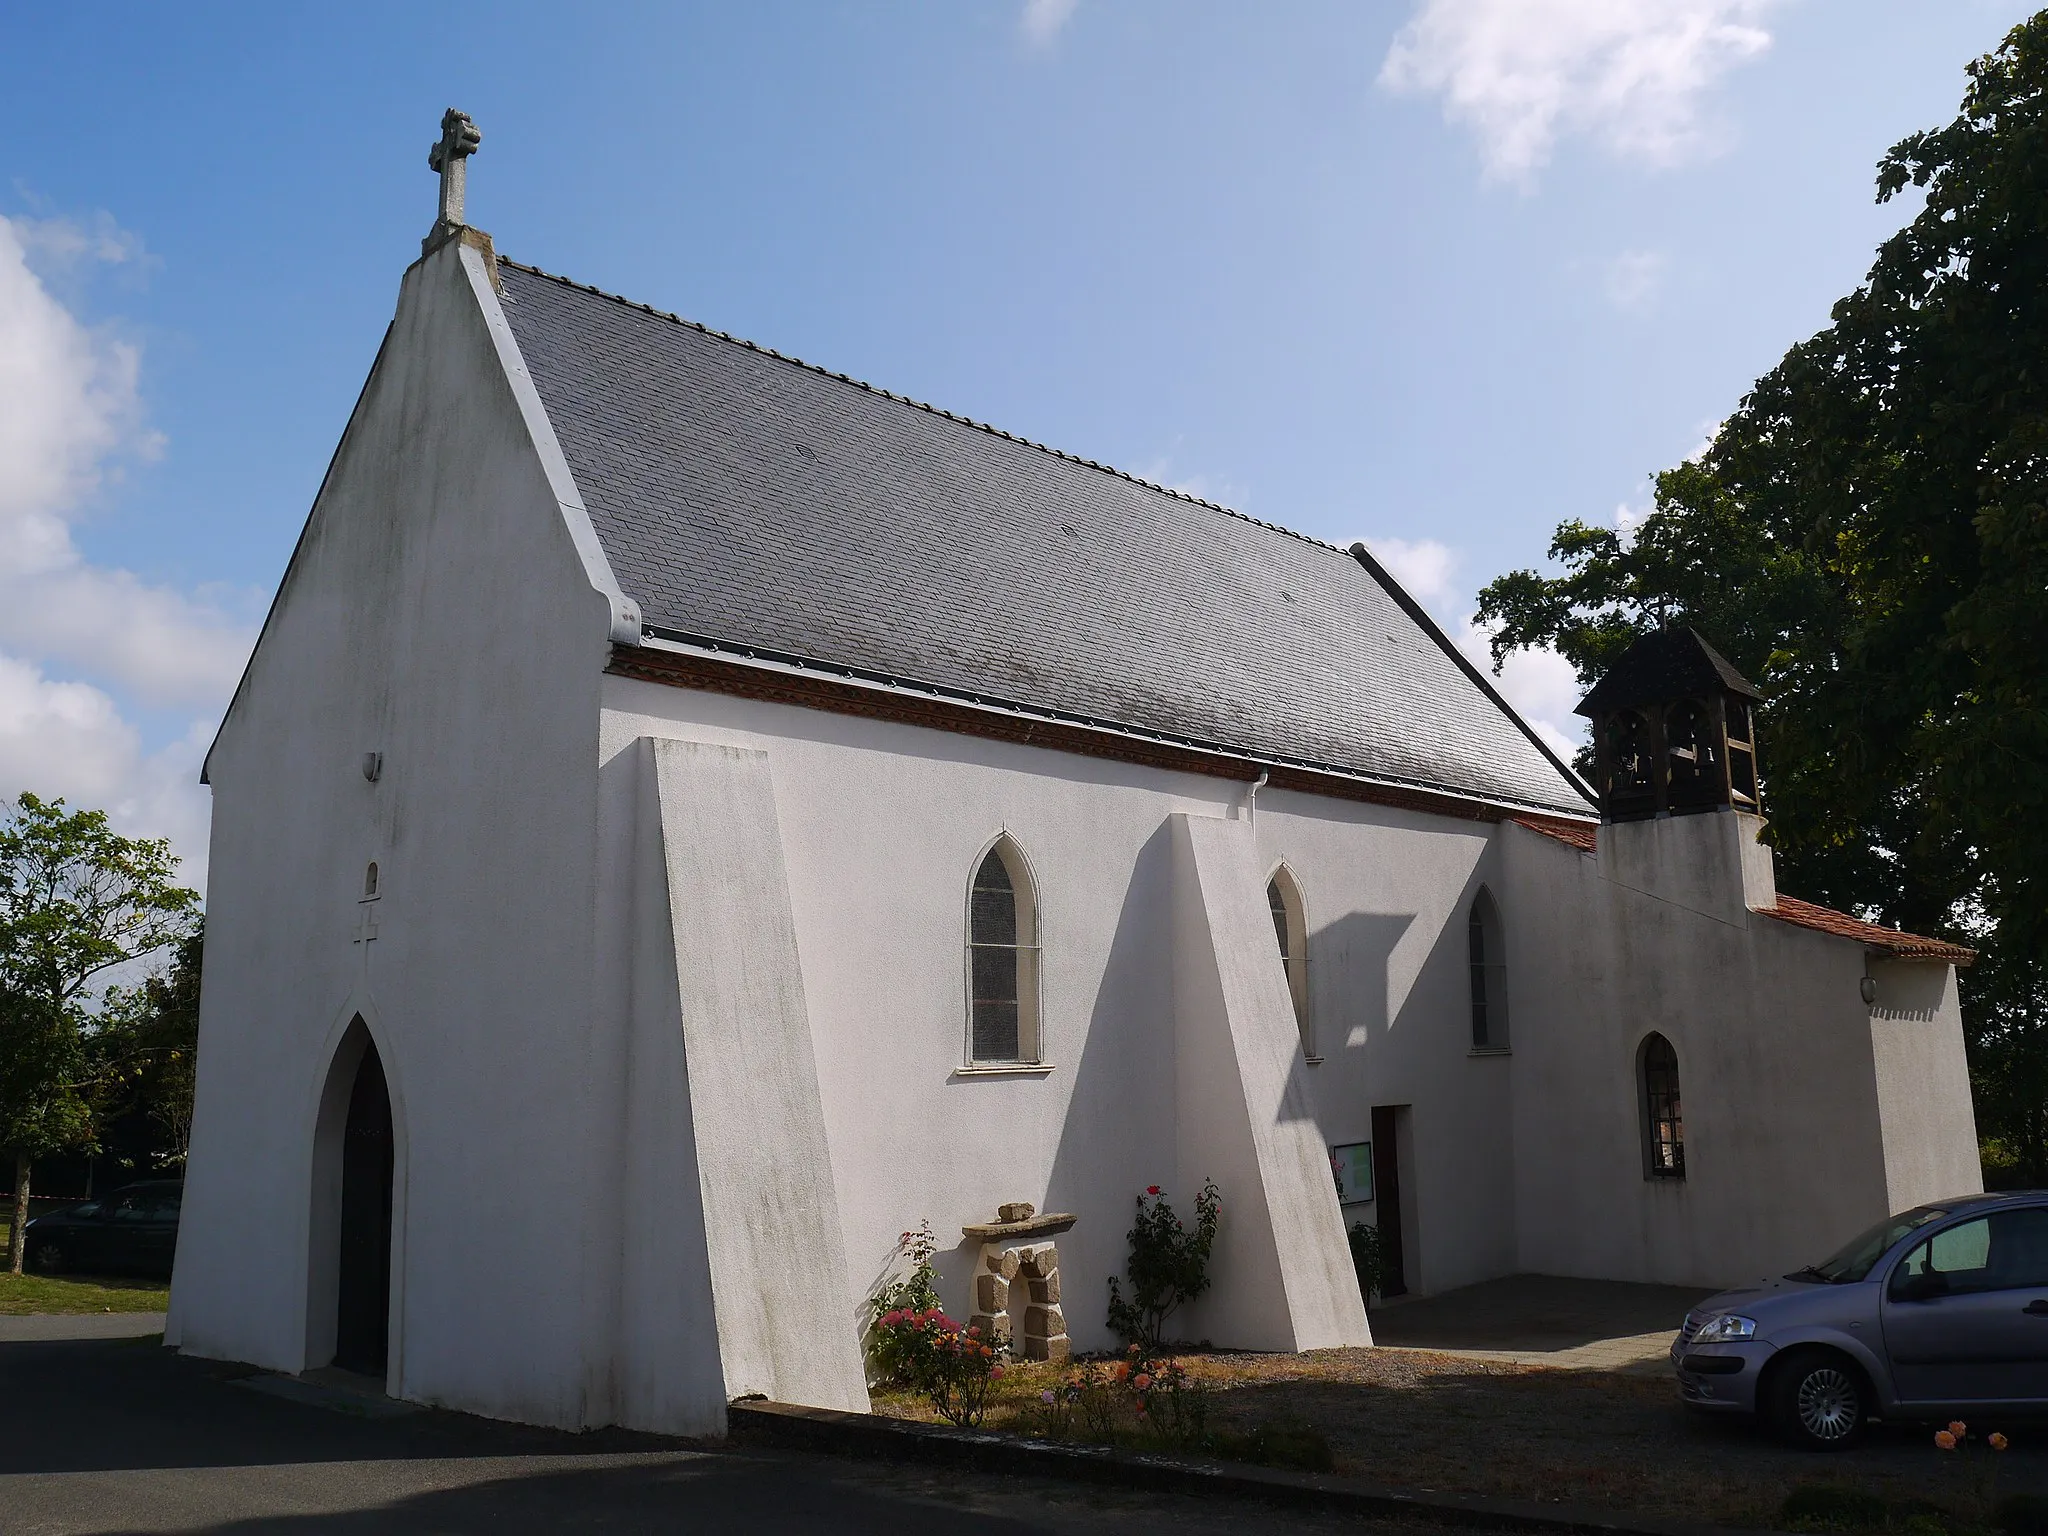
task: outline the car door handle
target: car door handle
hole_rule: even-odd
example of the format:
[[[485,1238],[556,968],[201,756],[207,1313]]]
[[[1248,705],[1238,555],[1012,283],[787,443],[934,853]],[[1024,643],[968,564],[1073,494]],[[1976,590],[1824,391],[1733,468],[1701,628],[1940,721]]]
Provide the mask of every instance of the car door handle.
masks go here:
[[[2048,1299],[2036,1299],[2022,1309],[2028,1315],[2048,1317]]]

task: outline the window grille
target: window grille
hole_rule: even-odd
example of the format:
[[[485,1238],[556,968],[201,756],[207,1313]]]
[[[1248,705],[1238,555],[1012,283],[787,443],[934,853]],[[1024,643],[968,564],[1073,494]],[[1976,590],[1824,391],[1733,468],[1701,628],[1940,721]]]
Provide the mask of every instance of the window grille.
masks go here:
[[[1000,843],[985,856],[975,873],[970,894],[968,959],[970,1002],[969,1059],[976,1063],[1034,1062],[1039,1056],[1036,986],[1036,914],[1030,885],[1020,857]]]
[[[1648,1036],[1641,1050],[1641,1087],[1644,1109],[1646,1173],[1651,1178],[1685,1178],[1685,1169],[1681,1099],[1677,1059],[1673,1047],[1660,1033]]]

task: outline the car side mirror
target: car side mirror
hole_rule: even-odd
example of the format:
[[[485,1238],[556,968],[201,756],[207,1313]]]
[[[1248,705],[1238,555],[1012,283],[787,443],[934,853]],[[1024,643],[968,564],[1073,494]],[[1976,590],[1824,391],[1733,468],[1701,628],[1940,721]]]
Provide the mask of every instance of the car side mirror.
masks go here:
[[[1894,1280],[1891,1289],[1892,1300],[1908,1302],[1926,1301],[1947,1293],[1950,1288],[1946,1275],[1934,1270],[1917,1274],[1902,1274]]]

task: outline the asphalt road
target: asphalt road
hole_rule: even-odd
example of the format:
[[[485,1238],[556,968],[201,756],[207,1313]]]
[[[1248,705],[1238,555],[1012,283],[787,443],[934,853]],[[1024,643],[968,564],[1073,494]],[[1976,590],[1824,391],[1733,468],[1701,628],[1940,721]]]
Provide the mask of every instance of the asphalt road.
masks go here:
[[[983,1476],[821,1457],[727,1449],[614,1431],[570,1435],[430,1411],[373,1419],[252,1389],[246,1371],[178,1357],[150,1340],[0,1341],[0,1532],[8,1536],[191,1532],[276,1536],[443,1536],[581,1533],[822,1532],[999,1536],[1051,1532],[1253,1536],[1297,1532],[1405,1532],[1401,1526],[1295,1514],[1251,1503],[1132,1492],[1029,1478]]]

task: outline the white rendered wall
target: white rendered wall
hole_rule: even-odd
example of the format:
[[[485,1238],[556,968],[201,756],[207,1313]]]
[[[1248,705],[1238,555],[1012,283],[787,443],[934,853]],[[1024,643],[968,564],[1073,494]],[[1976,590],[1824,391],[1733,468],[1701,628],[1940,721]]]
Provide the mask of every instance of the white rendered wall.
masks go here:
[[[1893,1191],[1941,1180],[1904,1171],[1916,1159],[1974,1183],[1977,1153],[1954,1003],[1915,1022],[1903,1041],[1887,1041],[1859,996],[1866,963],[1862,944],[1747,910],[1742,893],[1767,889],[1769,874],[1735,845],[1751,828],[1733,812],[1602,827],[1599,857],[1518,826],[1502,828],[1517,1078],[1515,1112],[1519,1268],[1550,1273],[1708,1285],[1734,1284],[1815,1262],[1857,1230],[1900,1206]],[[1680,1062],[1686,1178],[1646,1178],[1635,1052],[1652,1029],[1669,1039]],[[1899,1119],[1899,1075],[1938,1065],[1921,1081],[1916,1123]],[[1919,964],[1914,972],[1946,978],[1947,966]]]
[[[1213,1174],[1234,1191],[1212,1252],[1211,1289],[1183,1324],[1191,1333],[1245,1347],[1287,1351],[1366,1345],[1371,1341],[1321,1132],[1314,1120],[1296,1016],[1277,949],[1252,822],[1180,815],[1173,818],[1175,876],[1173,893],[1177,1159],[1182,1189],[1193,1190]]]
[[[713,1314],[721,1366],[719,1404],[747,1395],[864,1413],[870,1407],[856,1334],[845,1322],[852,1309],[809,1019],[784,871],[783,846],[766,752],[724,745],[657,739],[639,743],[658,805],[670,935],[678,993],[678,1010],[635,1039],[634,1075],[648,1069],[655,1095],[655,1119],[687,1124],[698,1189],[665,1197],[647,1179],[648,1201],[630,1211],[626,1247],[668,1222],[672,1202],[699,1212]],[[680,1073],[652,1071],[661,1043],[681,1037]],[[659,1281],[639,1289],[633,1323],[665,1302]],[[642,1156],[641,1125],[635,1124],[632,1156]]]
[[[662,736],[765,748],[775,795],[855,1306],[886,1275],[899,1232],[929,1217],[938,1234],[947,1303],[964,1310],[975,1249],[959,1232],[1011,1199],[1078,1214],[1078,1226],[1059,1238],[1068,1324],[1078,1349],[1106,1346],[1106,1277],[1121,1272],[1135,1195],[1159,1182],[1187,1213],[1201,1173],[1197,1152],[1177,1149],[1172,818],[1241,818],[1245,785],[853,717],[617,678],[608,679],[603,748],[609,777],[637,737]],[[1287,998],[1263,900],[1265,872],[1284,857],[1302,885],[1311,933],[1312,988],[1326,1060],[1303,1073],[1316,1145],[1367,1136],[1373,1103],[1415,1104],[1418,1149],[1403,1186],[1422,1223],[1417,1266],[1439,1288],[1508,1271],[1514,1257],[1506,1060],[1470,1058],[1465,911],[1486,859],[1492,827],[1353,803],[1264,792],[1245,856],[1260,957],[1271,952],[1276,1006]],[[1039,891],[1044,1070],[964,1075],[966,889],[978,858],[1002,831],[1022,848]],[[1222,1177],[1226,1216],[1248,1193]],[[1319,1169],[1313,1200],[1333,1189]]]
[[[493,349],[476,291],[476,254],[451,243],[406,273],[395,322],[337,455],[210,765],[214,804],[207,952],[195,1123],[173,1297],[171,1335],[187,1351],[296,1371],[321,1320],[309,1318],[313,1124],[332,1053],[353,1015],[365,1017],[381,1054],[399,1124],[390,1388],[403,1396],[511,1418],[574,1426],[610,1416],[605,1368],[614,1273],[586,1266],[615,1242],[614,1163],[605,1163],[594,1103],[617,1101],[617,1054],[590,1008],[596,824],[595,721],[612,614],[587,578]],[[369,861],[380,864],[380,899],[359,904]],[[381,781],[365,781],[364,752],[383,753]],[[357,941],[364,912],[375,914],[376,938]]]
[[[1971,1098],[1956,974],[1949,966],[1887,959],[1870,965],[1877,992],[1869,1013],[1877,1097],[1880,1108],[1889,1206],[1895,1211],[1982,1189],[1982,1169]]]

